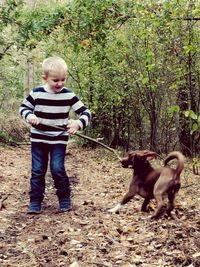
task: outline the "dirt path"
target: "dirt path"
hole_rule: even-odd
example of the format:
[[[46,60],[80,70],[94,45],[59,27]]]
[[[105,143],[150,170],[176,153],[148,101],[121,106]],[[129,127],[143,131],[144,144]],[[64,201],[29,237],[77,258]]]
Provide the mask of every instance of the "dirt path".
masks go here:
[[[4,208],[0,210],[0,267],[50,267],[69,266],[76,261],[79,267],[127,267],[140,266],[144,267],[163,266],[200,266],[200,215],[199,211],[200,201],[200,186],[190,186],[181,190],[177,199],[177,208],[180,221],[176,222],[165,218],[155,221],[149,221],[149,214],[143,214],[139,210],[142,200],[138,197],[122,209],[119,214],[111,215],[106,210],[114,205],[126,191],[131,174],[130,170],[122,169],[111,153],[102,149],[88,150],[84,149],[70,148],[65,162],[72,185],[74,207],[73,211],[63,214],[56,213],[58,205],[50,173],[47,174],[47,186],[43,213],[36,216],[26,214],[28,200],[30,165],[29,147],[21,148],[0,148],[0,197],[8,196]],[[187,184],[198,184],[199,176],[194,176],[187,165],[182,179],[183,187]]]

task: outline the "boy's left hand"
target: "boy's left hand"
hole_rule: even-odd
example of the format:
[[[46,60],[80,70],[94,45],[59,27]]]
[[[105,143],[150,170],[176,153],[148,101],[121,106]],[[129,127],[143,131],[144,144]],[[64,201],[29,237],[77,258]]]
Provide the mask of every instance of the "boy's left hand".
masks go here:
[[[66,131],[70,134],[75,134],[79,129],[80,131],[80,126],[77,120],[70,119],[68,122],[67,127],[65,128],[69,129]]]

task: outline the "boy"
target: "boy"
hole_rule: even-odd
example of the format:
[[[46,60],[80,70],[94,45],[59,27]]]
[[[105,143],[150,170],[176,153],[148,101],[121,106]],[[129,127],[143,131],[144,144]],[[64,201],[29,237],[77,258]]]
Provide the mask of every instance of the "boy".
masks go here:
[[[44,198],[45,186],[45,176],[47,169],[49,155],[50,157],[50,168],[56,190],[59,203],[59,212],[65,212],[71,210],[72,206],[70,195],[70,187],[69,180],[66,173],[64,164],[66,147],[68,139],[70,134],[74,134],[79,130],[84,129],[88,124],[91,117],[91,113],[71,90],[68,89],[64,86],[68,73],[67,65],[63,59],[59,57],[50,57],[43,61],[42,67],[43,73],[42,77],[45,82],[45,85],[33,89],[21,105],[19,110],[21,115],[25,121],[31,124],[31,143],[32,165],[30,188],[29,197],[30,195],[30,202],[27,213],[41,213],[41,204]],[[69,112],[72,108],[79,116],[79,119],[75,120],[68,120]],[[58,129],[61,127],[65,128],[66,130]]]

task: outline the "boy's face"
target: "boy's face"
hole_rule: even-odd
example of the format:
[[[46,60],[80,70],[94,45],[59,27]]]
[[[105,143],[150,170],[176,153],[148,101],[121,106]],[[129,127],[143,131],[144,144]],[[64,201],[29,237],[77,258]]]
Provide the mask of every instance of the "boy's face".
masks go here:
[[[66,80],[66,78],[67,74],[63,72],[50,71],[48,75],[43,75],[43,78],[46,82],[49,88],[50,89],[54,92],[57,93],[61,91],[63,87]]]

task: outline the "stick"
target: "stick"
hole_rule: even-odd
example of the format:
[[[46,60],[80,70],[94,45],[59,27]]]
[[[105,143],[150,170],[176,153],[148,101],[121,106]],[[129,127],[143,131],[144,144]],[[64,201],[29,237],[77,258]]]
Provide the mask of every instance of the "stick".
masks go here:
[[[111,151],[115,154],[119,161],[121,160],[121,159],[115,150],[111,148],[103,143],[97,140],[87,136],[83,135],[79,133],[76,133],[74,134],[85,139],[87,139],[100,145]]]
[[[1,198],[3,199],[0,200],[0,210],[4,207],[4,203],[3,203],[8,197],[9,196],[5,196]]]
[[[120,161],[121,160],[121,156],[120,158],[116,151],[103,143],[97,140],[92,138],[79,133],[75,133],[75,135],[88,140],[98,144],[109,150],[114,153],[118,160]],[[66,131],[67,131],[67,129],[63,127],[59,126],[55,126],[42,123],[42,124],[40,123],[39,125],[42,125],[51,127],[59,130]]]
[[[195,164],[192,165],[193,171],[193,172],[195,175],[199,175],[199,167]]]
[[[184,185],[186,186],[181,186],[181,189],[184,189],[192,186],[196,186],[198,184],[192,183],[194,184]]]
[[[158,157],[164,161],[164,158],[157,153],[156,153]]]

